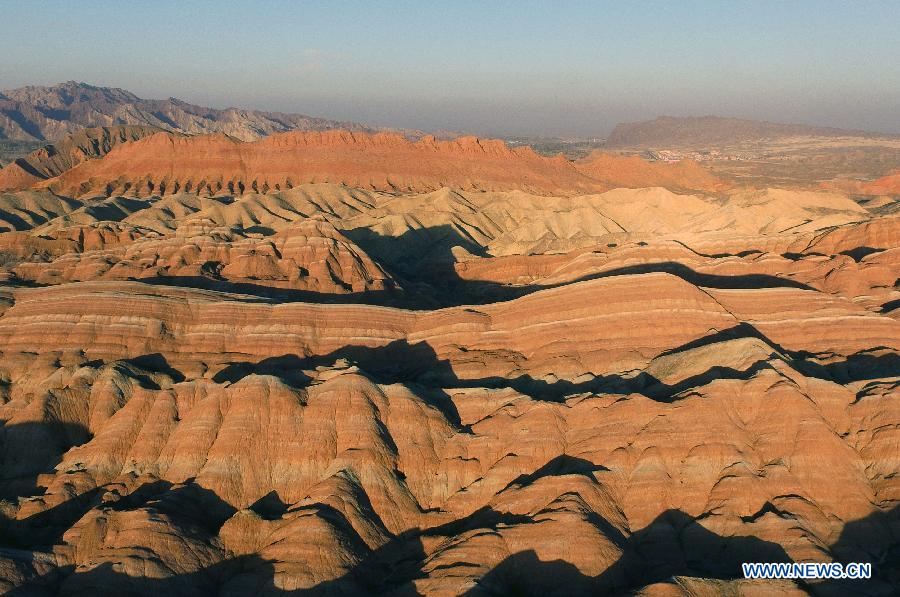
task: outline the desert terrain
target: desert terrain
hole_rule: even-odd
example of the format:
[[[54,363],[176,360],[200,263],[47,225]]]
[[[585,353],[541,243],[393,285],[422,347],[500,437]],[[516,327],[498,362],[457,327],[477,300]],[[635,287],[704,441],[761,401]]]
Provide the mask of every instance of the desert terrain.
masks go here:
[[[900,140],[847,132],[730,124],[715,135],[696,123],[625,128],[574,159],[468,135],[451,139],[267,115],[213,114],[171,101],[178,127],[144,118],[152,109],[127,92],[70,86],[61,92],[90,95],[66,106],[103,99],[107,121],[16,127],[5,138],[46,142],[0,168],[0,591],[12,595],[628,595],[896,595],[900,583]],[[747,562],[871,562],[875,573],[869,581],[744,581],[740,564]],[[3,96],[19,112],[46,87]],[[117,100],[127,103],[136,121],[116,124]],[[660,150],[697,154],[659,160]]]

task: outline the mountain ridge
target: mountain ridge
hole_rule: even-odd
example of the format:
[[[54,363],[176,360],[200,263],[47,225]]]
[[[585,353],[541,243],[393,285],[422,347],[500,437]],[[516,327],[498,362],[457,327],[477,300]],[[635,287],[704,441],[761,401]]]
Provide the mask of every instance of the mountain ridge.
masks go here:
[[[259,192],[291,188],[304,183],[327,182],[374,190],[428,192],[447,187],[468,190],[522,190],[544,195],[600,192],[617,187],[634,188],[660,186],[673,189],[711,193],[723,191],[730,186],[689,160],[678,163],[653,163],[636,156],[629,157],[598,153],[586,160],[571,162],[561,155],[544,157],[528,146],[509,147],[504,141],[467,136],[444,141],[427,134],[414,142],[399,133],[335,131],[296,131],[274,134],[258,141],[243,142],[220,133],[200,136],[177,136],[164,131],[115,147],[97,160],[83,161],[53,178],[25,183],[10,174],[8,184],[0,170],[0,188],[46,187],[75,196],[123,193],[144,196],[175,193],[188,189],[205,194]]]
[[[119,144],[140,139],[163,130],[153,127],[130,125],[115,125],[117,126],[86,128],[72,133],[52,144],[48,144],[16,160],[0,169],[0,190],[26,188],[43,180],[55,177],[87,160],[100,158]]]
[[[272,135],[257,141],[245,142],[220,134],[182,137],[161,133],[116,148],[101,159],[83,163],[57,177],[41,184],[76,194],[132,191],[141,194],[191,189],[215,194],[224,189],[238,193],[288,188],[307,182],[329,182],[379,190],[433,191],[445,186],[483,190],[509,190],[521,188],[547,194],[560,188],[569,192],[606,190],[563,158],[545,158],[527,147],[509,148],[502,141],[465,137],[444,141],[428,135],[414,142],[397,133],[375,133],[334,130],[330,131],[294,131]]]
[[[50,86],[27,86],[0,92],[0,139],[53,141],[84,128],[118,125],[140,125],[189,134],[222,132],[243,140],[254,140],[273,133],[294,130],[327,130],[337,128],[362,131],[375,131],[379,129],[357,122],[341,121],[296,114],[235,108],[217,109],[200,106],[174,98],[164,100],[144,99],[122,88],[96,86],[73,81]]]

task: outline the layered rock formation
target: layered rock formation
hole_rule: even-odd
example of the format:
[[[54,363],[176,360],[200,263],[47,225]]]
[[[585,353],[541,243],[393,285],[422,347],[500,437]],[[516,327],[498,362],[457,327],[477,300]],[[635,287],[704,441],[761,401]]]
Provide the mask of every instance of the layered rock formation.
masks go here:
[[[611,183],[568,163],[472,138],[450,143],[333,133],[277,136],[247,145],[223,137],[183,138],[159,135],[115,147],[102,159],[86,161],[53,180],[50,189],[0,193],[0,479],[0,591],[46,595],[260,595],[307,594],[544,595],[635,594],[647,595],[890,594],[900,587],[897,555],[900,544],[900,384],[900,222],[890,200],[864,207],[840,193],[700,186],[603,190]],[[872,581],[744,581],[739,565],[746,561],[873,562]],[[632,182],[673,186],[670,168],[641,169]]]
[[[37,260],[22,261],[10,269],[14,278],[43,285],[86,280],[109,279],[139,279],[161,282],[187,279],[190,283],[216,286],[219,282],[254,285],[331,294],[380,290],[393,287],[392,281],[379,266],[325,221],[307,220],[266,238],[259,234],[238,232],[200,220],[193,220],[179,227],[171,237],[113,227],[88,229],[98,236],[98,248],[64,253],[48,263]],[[63,249],[78,248],[78,242],[66,237],[57,245]]]
[[[84,161],[101,157],[118,144],[137,140],[161,131],[157,128],[142,126],[120,126],[116,126],[84,129],[64,137],[61,141],[37,150],[0,169],[0,190],[21,189],[28,188],[43,180],[57,176]]]
[[[511,149],[502,141],[463,137],[444,142],[427,135],[415,143],[398,134],[380,133],[375,135],[346,131],[282,134],[249,144],[221,134],[189,138],[165,133],[123,148],[101,162],[75,169],[80,162],[105,155],[117,144],[151,135],[156,130],[145,127],[121,127],[113,129],[89,129],[16,161],[0,171],[0,190],[28,189],[50,178],[56,179],[41,185],[68,196],[126,195],[143,197],[188,192],[210,195],[284,190],[305,183],[327,182],[380,191],[423,192],[445,187],[487,191],[518,189],[541,194],[569,194],[620,188],[662,187],[678,192],[718,193],[730,186],[690,159],[672,163],[647,161],[639,157],[597,152],[573,164],[561,157],[542,158],[526,145]]]
[[[79,196],[133,194],[138,196],[163,195],[183,191],[207,194],[258,192],[287,189],[304,183],[329,182],[360,188],[390,191],[426,191],[448,186],[466,189],[489,190],[525,189],[544,193],[585,191],[601,188],[597,182],[580,173],[565,159],[542,158],[527,147],[510,149],[501,141],[465,137],[449,141],[439,141],[428,135],[415,143],[398,134],[382,133],[372,135],[342,131],[329,131],[320,133],[283,133],[251,143],[243,143],[222,135],[182,138],[161,134],[118,148],[101,160],[83,164],[50,181],[47,186],[62,194]]]

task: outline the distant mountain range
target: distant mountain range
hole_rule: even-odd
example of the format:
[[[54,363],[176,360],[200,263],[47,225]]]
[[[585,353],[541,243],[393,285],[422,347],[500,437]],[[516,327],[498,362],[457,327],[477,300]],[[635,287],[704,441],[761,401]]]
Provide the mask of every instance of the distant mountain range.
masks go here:
[[[795,124],[786,124],[742,119],[711,116],[697,117],[672,117],[664,116],[651,120],[617,125],[607,139],[606,146],[610,148],[659,148],[672,147],[711,148],[758,140],[770,140],[789,137],[869,137],[884,138],[893,136],[879,133]]]
[[[98,87],[78,82],[70,81],[52,86],[29,86],[0,92],[0,139],[19,141],[53,141],[85,128],[124,125],[148,126],[160,129],[189,134],[199,134],[220,132],[245,141],[255,140],[273,133],[296,130],[313,131],[336,129],[371,132],[377,130],[362,123],[338,121],[301,115],[232,108],[221,110],[198,106],[173,98],[165,100],[149,100],[140,98],[128,91],[118,88]]]
[[[175,98],[164,100],[143,99],[126,90],[71,81],[52,86],[29,86],[0,92],[0,144],[33,143],[24,151],[12,151],[8,158],[21,156],[40,143],[57,141],[73,133],[92,127],[140,126],[187,134],[224,133],[242,141],[253,141],[274,133],[293,131],[321,131],[339,129],[355,132],[372,132],[390,130],[414,139],[423,136],[423,131],[413,129],[386,129],[350,121],[339,121],[296,114],[230,108],[221,110],[191,104]],[[833,128],[709,116],[680,118],[663,116],[649,121],[618,124],[609,136],[605,145],[609,148],[716,148],[751,141],[801,136],[811,137],[856,137],[885,138],[891,135]],[[548,153],[566,152],[569,144],[557,142]],[[541,151],[540,138],[518,140]],[[436,138],[452,138],[460,134],[450,131],[433,132]]]

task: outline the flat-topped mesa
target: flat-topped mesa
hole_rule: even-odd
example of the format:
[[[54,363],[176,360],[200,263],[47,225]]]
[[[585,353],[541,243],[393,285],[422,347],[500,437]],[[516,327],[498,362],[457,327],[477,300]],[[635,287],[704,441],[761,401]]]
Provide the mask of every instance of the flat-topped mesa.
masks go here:
[[[116,148],[102,159],[82,164],[43,184],[59,193],[72,196],[123,195],[147,196],[189,192],[205,194],[260,192],[290,188],[303,183],[328,182],[374,190],[425,192],[447,187],[471,190],[525,190],[539,194],[569,194],[602,191],[607,186],[580,172],[569,161],[539,156],[529,148],[510,149],[501,141],[464,137],[448,141],[441,141],[429,136],[413,143],[399,134],[379,133],[374,135],[339,130],[320,132],[292,132],[274,135],[255,142],[244,143],[222,134],[184,138],[162,133]]]

